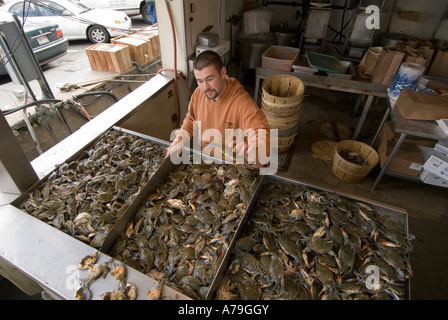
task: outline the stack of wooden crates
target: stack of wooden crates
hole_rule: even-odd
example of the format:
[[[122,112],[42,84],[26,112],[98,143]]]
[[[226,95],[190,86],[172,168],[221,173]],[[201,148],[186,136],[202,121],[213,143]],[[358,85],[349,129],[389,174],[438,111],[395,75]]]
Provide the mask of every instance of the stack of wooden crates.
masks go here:
[[[120,73],[132,67],[132,61],[136,62],[142,66],[153,60],[160,55],[160,43],[158,33],[157,25],[153,25],[138,30],[129,34],[116,37],[111,39],[111,43],[102,43],[96,44],[86,49],[86,53],[92,70],[108,71],[113,72]]]

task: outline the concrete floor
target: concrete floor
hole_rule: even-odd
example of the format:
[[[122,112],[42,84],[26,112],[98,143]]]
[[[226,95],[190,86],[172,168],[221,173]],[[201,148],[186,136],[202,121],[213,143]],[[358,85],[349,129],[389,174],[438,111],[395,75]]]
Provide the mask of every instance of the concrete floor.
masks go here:
[[[307,88],[300,119],[300,127],[288,169],[278,174],[304,183],[320,186],[325,189],[331,189],[365,199],[404,209],[408,212],[409,226],[409,232],[415,236],[411,258],[411,263],[414,275],[411,281],[411,299],[448,299],[448,278],[445,274],[445,268],[448,258],[448,250],[446,245],[448,241],[448,189],[427,185],[386,175],[375,190],[370,190],[379,172],[379,166],[373,169],[364,181],[355,184],[347,183],[334,176],[331,170],[331,163],[312,157],[311,146],[314,142],[327,139],[319,130],[320,125],[326,122],[338,122],[354,129],[360,116],[351,117],[356,99],[356,95],[335,92],[323,89]],[[358,140],[370,144],[386,108],[386,101],[380,99],[372,107]],[[0,299],[41,299],[40,295],[29,297],[12,285],[5,279],[0,279]],[[250,79],[247,88],[251,94],[251,83]]]

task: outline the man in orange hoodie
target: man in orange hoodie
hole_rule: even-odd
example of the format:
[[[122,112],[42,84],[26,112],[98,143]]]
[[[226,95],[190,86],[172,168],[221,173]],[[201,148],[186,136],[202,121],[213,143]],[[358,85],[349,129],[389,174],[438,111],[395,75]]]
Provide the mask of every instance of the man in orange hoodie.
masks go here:
[[[268,123],[265,115],[237,79],[229,77],[220,56],[214,52],[209,50],[198,54],[194,64],[194,72],[198,85],[191,97],[188,112],[180,129],[176,131],[176,137],[167,150],[167,157],[176,152],[180,155],[183,147],[193,136],[193,150],[195,144],[201,147],[204,153],[216,155],[216,150],[223,151],[223,154],[229,154],[226,149],[234,152],[239,156],[244,158],[244,163],[258,167],[266,164],[270,151],[270,132]]]

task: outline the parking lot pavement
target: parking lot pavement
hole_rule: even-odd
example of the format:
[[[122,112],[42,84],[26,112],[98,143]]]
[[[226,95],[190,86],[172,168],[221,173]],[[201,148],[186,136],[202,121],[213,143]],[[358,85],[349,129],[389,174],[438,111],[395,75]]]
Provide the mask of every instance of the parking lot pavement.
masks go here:
[[[83,92],[89,89],[89,86],[83,87],[74,91],[64,91],[59,88],[78,86],[108,78],[115,76],[116,74],[111,72],[97,71],[91,69],[87,56],[84,49],[69,49],[66,55],[52,62],[47,68],[43,69],[45,78],[55,98],[56,99],[65,100],[75,94]],[[17,107],[26,104],[24,98],[25,86],[11,81],[0,86],[0,107],[4,110]],[[29,83],[31,89],[38,100],[42,99],[43,97],[41,88],[37,80],[34,80]],[[12,124],[23,119],[21,112],[16,112],[6,117],[8,123]],[[34,108],[28,108],[29,112]],[[87,48],[90,44],[86,43]],[[29,102],[33,101],[29,99]]]
[[[92,70],[86,54],[85,49],[94,44],[86,40],[70,41],[67,54],[49,63],[49,65],[43,68],[44,76],[55,98],[61,100],[65,100],[77,94],[85,92],[99,83],[103,80],[115,77],[117,73],[102,71]],[[2,76],[0,88],[0,106],[1,110],[8,110],[26,104],[24,98],[25,89],[23,85],[10,81],[8,76]],[[43,99],[42,91],[37,79],[28,83],[37,99]],[[5,117],[8,122],[11,126],[17,122],[23,120],[22,112],[19,111]],[[137,30],[146,26],[140,16],[131,17],[133,20],[133,29]],[[67,91],[63,88],[72,88],[75,86],[81,86],[81,88]],[[32,113],[34,108],[30,107],[27,112]],[[29,99],[27,103],[34,101]]]

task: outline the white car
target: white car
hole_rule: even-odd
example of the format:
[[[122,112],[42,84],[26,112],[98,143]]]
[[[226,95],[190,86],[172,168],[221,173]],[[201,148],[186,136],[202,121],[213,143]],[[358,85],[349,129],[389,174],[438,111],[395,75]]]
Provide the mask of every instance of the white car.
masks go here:
[[[0,8],[17,15],[22,22],[25,19],[34,22],[52,24],[58,24],[66,39],[73,40],[87,39],[94,43],[109,42],[111,37],[115,37],[131,31],[132,27],[132,22],[128,15],[123,12],[107,9],[94,9],[86,6],[75,0],[60,0],[56,1],[42,0],[28,0],[24,2],[23,0],[12,0]]]
[[[122,11],[129,15],[136,15],[141,14],[144,21],[151,25],[156,21],[151,21],[151,17],[148,14],[147,3],[152,1],[140,0],[121,0],[117,1],[105,0],[80,0],[78,1],[90,7],[95,8],[110,8],[110,9]],[[151,2],[154,3],[154,1]]]

